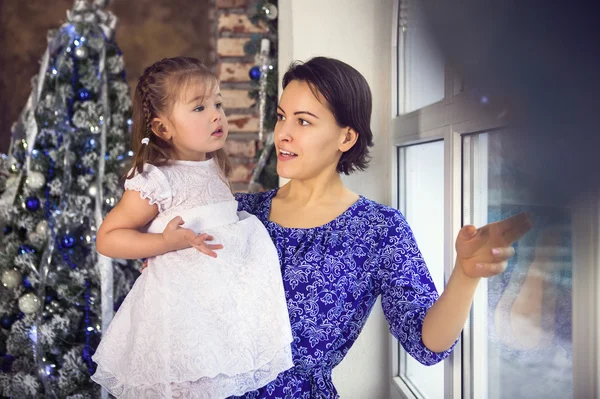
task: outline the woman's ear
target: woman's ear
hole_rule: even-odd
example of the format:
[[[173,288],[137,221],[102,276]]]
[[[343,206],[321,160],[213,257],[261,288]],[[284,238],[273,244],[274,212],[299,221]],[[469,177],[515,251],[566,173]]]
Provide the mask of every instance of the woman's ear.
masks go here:
[[[358,133],[353,129],[349,127],[345,127],[341,132],[339,149],[342,152],[346,152],[350,150],[356,143],[358,139]]]
[[[162,120],[162,119],[157,117],[152,120],[151,124],[151,128],[154,134],[155,134],[159,137],[167,141],[171,139],[171,134],[167,126]]]

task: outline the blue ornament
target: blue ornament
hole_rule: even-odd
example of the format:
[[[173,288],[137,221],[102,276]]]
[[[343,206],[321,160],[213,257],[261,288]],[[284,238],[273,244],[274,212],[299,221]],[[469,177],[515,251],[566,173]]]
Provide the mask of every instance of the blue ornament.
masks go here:
[[[62,239],[61,241],[64,248],[72,248],[75,244],[75,238],[69,234],[65,234]]]
[[[15,315],[4,315],[0,320],[0,325],[5,329],[10,329],[12,325],[16,320],[17,319]]]
[[[40,207],[41,203],[39,199],[39,198],[32,196],[27,198],[25,203],[26,209],[32,212],[37,211]]]
[[[80,101],[86,101],[90,99],[91,98],[91,94],[89,90],[85,88],[83,88],[79,90],[77,94]]]
[[[31,289],[33,288],[32,284],[29,279],[29,277],[30,276],[26,275],[23,278],[23,286],[27,289]]]
[[[13,230],[11,226],[5,226],[3,229],[3,234],[6,235],[10,234]]]
[[[84,146],[84,150],[86,153],[89,152],[93,151],[97,146],[97,141],[93,138],[88,138],[85,143]]]
[[[56,365],[52,363],[48,364],[45,364],[44,369],[46,375],[49,376],[54,376],[57,374]]]
[[[253,80],[259,81],[257,80],[259,80],[261,76],[261,72],[260,67],[256,66],[255,66],[251,68],[249,72],[249,77]]]
[[[22,254],[31,253],[35,253],[35,249],[32,247],[28,245],[24,244],[19,247],[19,253]]]

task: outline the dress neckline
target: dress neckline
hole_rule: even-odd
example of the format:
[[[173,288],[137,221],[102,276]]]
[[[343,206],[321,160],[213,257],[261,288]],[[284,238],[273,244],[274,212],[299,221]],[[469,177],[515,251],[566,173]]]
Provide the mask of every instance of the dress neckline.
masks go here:
[[[302,231],[308,232],[318,230],[325,229],[338,222],[342,219],[346,217],[353,212],[355,208],[359,206],[366,198],[362,195],[343,212],[336,217],[332,220],[324,224],[318,226],[306,228],[290,227],[286,227],[276,222],[270,220],[269,218],[273,199],[279,190],[281,188],[275,188],[269,192],[264,207],[264,214],[263,214],[265,222],[269,225],[277,228],[281,230]]]
[[[207,166],[211,165],[214,161],[214,160],[215,159],[211,158],[203,161],[182,160],[170,160],[169,159],[168,164],[179,165],[202,166]]]

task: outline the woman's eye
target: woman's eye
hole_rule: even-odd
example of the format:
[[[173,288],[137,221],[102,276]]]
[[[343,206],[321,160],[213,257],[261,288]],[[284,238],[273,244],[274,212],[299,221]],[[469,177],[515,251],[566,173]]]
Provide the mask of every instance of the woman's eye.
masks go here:
[[[277,115],[277,120],[279,121],[283,121],[285,120],[285,116],[283,114],[279,113]]]
[[[307,126],[311,124],[307,121],[301,118],[298,119],[300,125],[303,126]]]

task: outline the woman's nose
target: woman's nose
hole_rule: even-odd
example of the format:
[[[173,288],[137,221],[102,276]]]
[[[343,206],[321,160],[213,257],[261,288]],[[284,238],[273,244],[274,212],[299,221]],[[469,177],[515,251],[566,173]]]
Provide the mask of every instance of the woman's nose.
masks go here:
[[[289,127],[286,127],[285,121],[279,121],[276,125],[274,131],[274,135],[275,141],[287,141],[287,142],[291,141],[292,136]]]

